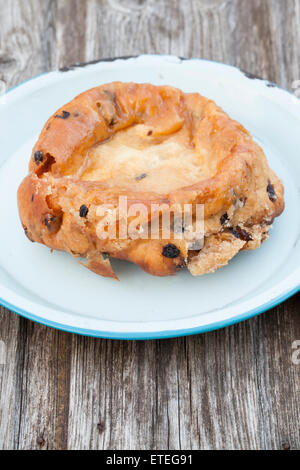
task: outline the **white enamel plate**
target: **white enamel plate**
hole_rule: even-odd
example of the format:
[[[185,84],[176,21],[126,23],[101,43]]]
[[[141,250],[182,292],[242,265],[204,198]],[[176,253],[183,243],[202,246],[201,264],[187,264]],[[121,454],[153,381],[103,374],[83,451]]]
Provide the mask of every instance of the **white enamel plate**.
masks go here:
[[[8,308],[30,319],[59,329],[87,335],[111,338],[134,339],[160,338],[198,333],[226,326],[258,314],[281,302],[299,290],[300,282],[300,182],[300,101],[294,96],[268,82],[251,77],[230,66],[196,59],[184,60],[169,56],[139,56],[141,57],[105,61],[46,74],[23,84],[0,98],[1,155],[0,182],[1,229],[0,236],[0,302]],[[229,115],[242,123],[264,149],[271,166],[283,180],[285,187],[286,210],[275,222],[269,240],[256,252],[241,252],[224,268],[213,274],[195,278],[187,272],[180,272],[176,277],[154,278],[128,262],[112,261],[121,282],[103,278],[87,270],[68,254],[59,252],[51,253],[47,247],[30,243],[25,236],[18,217],[16,198],[17,188],[26,173],[31,150],[45,122],[57,109],[80,93],[92,87],[116,80],[172,85],[186,92],[198,92],[216,101]]]

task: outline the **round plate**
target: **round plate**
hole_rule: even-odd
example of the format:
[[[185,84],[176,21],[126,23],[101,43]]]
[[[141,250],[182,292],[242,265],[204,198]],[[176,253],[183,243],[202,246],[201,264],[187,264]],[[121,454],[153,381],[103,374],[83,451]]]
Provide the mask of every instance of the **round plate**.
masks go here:
[[[269,309],[299,290],[300,280],[300,194],[299,190],[300,172],[300,101],[294,96],[270,83],[254,77],[230,66],[197,59],[186,60],[171,56],[140,56],[133,58],[108,60],[86,65],[79,65],[44,75],[23,84],[0,98],[0,120],[1,136],[0,201],[2,221],[0,236],[0,301],[6,307],[32,320],[67,331],[100,337],[128,339],[149,339],[193,334],[227,326]],[[286,208],[282,216],[275,221],[269,240],[256,252],[241,252],[227,266],[213,274],[195,278],[187,272],[180,272],[176,277],[158,278],[152,277],[130,263],[113,260],[113,265],[120,278],[120,282],[98,276],[84,268],[67,253],[51,252],[47,247],[29,242],[25,236],[18,217],[16,194],[18,186],[27,171],[31,149],[48,117],[78,94],[92,87],[116,80],[121,81],[149,82],[157,85],[168,84],[179,88],[186,92],[198,92],[216,101],[229,115],[242,123],[264,149],[271,166],[283,180],[285,187]]]

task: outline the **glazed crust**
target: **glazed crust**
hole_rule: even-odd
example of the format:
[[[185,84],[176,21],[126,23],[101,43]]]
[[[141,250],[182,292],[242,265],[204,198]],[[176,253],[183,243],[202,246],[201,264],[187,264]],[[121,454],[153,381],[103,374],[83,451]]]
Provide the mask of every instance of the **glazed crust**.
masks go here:
[[[257,249],[267,237],[274,218],[280,215],[284,208],[283,184],[269,167],[263,151],[253,140],[243,126],[229,117],[213,102],[197,94],[186,94],[172,87],[116,82],[92,89],[80,95],[55,113],[47,122],[33,150],[29,166],[29,173],[20,185],[18,192],[18,204],[21,221],[26,234],[31,241],[42,243],[52,249],[67,251],[74,256],[87,259],[87,267],[99,274],[117,279],[106,253],[112,258],[123,259],[137,264],[148,273],[159,276],[173,275],[186,265],[194,276],[217,270],[224,265],[242,249]],[[157,177],[154,186],[147,187],[140,181],[144,176],[124,180],[120,168],[101,181],[86,176],[94,150],[98,145],[113,142],[117,135],[132,137],[131,131],[138,142],[147,138],[155,146],[165,143],[172,137],[172,146],[183,139],[187,152],[194,152],[193,162],[204,172],[197,182],[191,171],[188,175],[186,184],[181,184],[186,165],[182,157],[182,167],[169,182],[167,177],[157,186]],[[167,207],[180,207],[184,204],[191,204],[193,208],[198,204],[204,204],[204,247],[200,250],[190,251],[187,239],[175,240],[173,235],[168,239],[100,239],[96,232],[99,219],[97,209],[98,205],[109,204],[117,208],[119,196],[127,196],[129,209],[132,204],[143,203],[148,209],[148,219],[142,222],[147,225],[153,216],[152,204],[158,204]],[[164,247],[169,244],[176,245],[179,252],[176,257],[164,257]],[[79,213],[83,205],[89,212],[83,217]]]

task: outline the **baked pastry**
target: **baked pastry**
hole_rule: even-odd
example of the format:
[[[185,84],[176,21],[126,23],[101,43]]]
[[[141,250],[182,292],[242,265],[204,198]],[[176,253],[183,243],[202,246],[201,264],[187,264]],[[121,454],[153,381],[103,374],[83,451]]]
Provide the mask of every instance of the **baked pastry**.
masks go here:
[[[241,124],[233,120],[212,101],[196,93],[186,94],[172,87],[116,82],[97,87],[82,94],[56,112],[47,122],[33,150],[29,166],[29,173],[20,185],[18,192],[19,213],[25,233],[31,241],[42,243],[53,249],[66,251],[76,257],[87,258],[87,268],[103,276],[118,278],[111,267],[110,258],[118,258],[135,263],[148,273],[159,276],[172,275],[186,266],[193,276],[213,272],[224,265],[241,250],[255,250],[267,239],[272,222],[284,209],[283,186],[280,180],[269,167],[264,153]],[[147,209],[137,217],[130,215],[129,222],[136,222],[134,236],[120,236],[120,228],[124,218],[119,208],[120,198],[126,198],[127,210],[138,205]],[[99,235],[99,223],[106,233],[109,225],[101,208],[107,205],[111,208],[107,211],[115,222],[116,232],[114,237]],[[198,205],[203,208],[204,222],[202,244],[197,231],[192,230]],[[163,214],[171,211],[171,231],[166,239],[161,224]],[[137,233],[143,234],[155,219],[158,229],[159,237],[137,237]],[[186,227],[182,221],[184,204],[189,206],[190,226]],[[160,205],[161,211],[152,209]]]

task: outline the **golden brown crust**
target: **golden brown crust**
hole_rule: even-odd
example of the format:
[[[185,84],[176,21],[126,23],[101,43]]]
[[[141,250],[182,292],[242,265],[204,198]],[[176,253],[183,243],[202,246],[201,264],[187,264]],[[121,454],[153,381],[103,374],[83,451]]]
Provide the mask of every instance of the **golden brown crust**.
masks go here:
[[[174,88],[149,85],[117,82],[98,87],[83,93],[55,113],[47,122],[33,150],[29,166],[29,174],[19,187],[18,200],[20,217],[28,238],[54,249],[67,251],[73,255],[88,258],[88,268],[101,275],[117,278],[110,265],[109,259],[103,259],[101,253],[108,253],[110,257],[132,261],[151,274],[161,276],[175,274],[177,270],[187,265],[192,273],[196,275],[213,271],[224,264],[241,249],[256,249],[267,237],[272,221],[284,210],[283,185],[268,165],[263,151],[240,124],[230,118],[211,101],[197,94],[185,94]],[[175,170],[172,181],[162,181],[160,189],[144,189],[138,178],[126,179],[126,185],[118,181],[118,172],[105,180],[84,179],[83,174],[92,159],[94,149],[101,143],[110,143],[117,134],[126,137],[130,129],[137,129],[139,139],[149,139],[156,148],[170,138],[174,149],[179,142],[186,151],[186,162],[197,160],[197,167],[203,168],[203,175],[197,182],[189,169],[187,183],[179,185],[179,175],[184,169],[178,171],[178,183]],[[189,252],[185,240],[175,241],[173,237],[167,240],[101,240],[97,235],[97,207],[102,204],[117,205],[119,196],[127,196],[129,206],[138,203],[146,204],[151,220],[151,203],[164,204],[169,207],[179,204],[204,204],[205,226],[205,245],[201,253]],[[181,253],[174,259],[163,256],[163,247],[173,242]],[[83,204],[89,209],[86,217],[80,217],[79,212]],[[247,232],[252,240],[243,240]],[[169,184],[172,189],[166,192],[165,185]],[[225,240],[227,233],[231,235]]]

